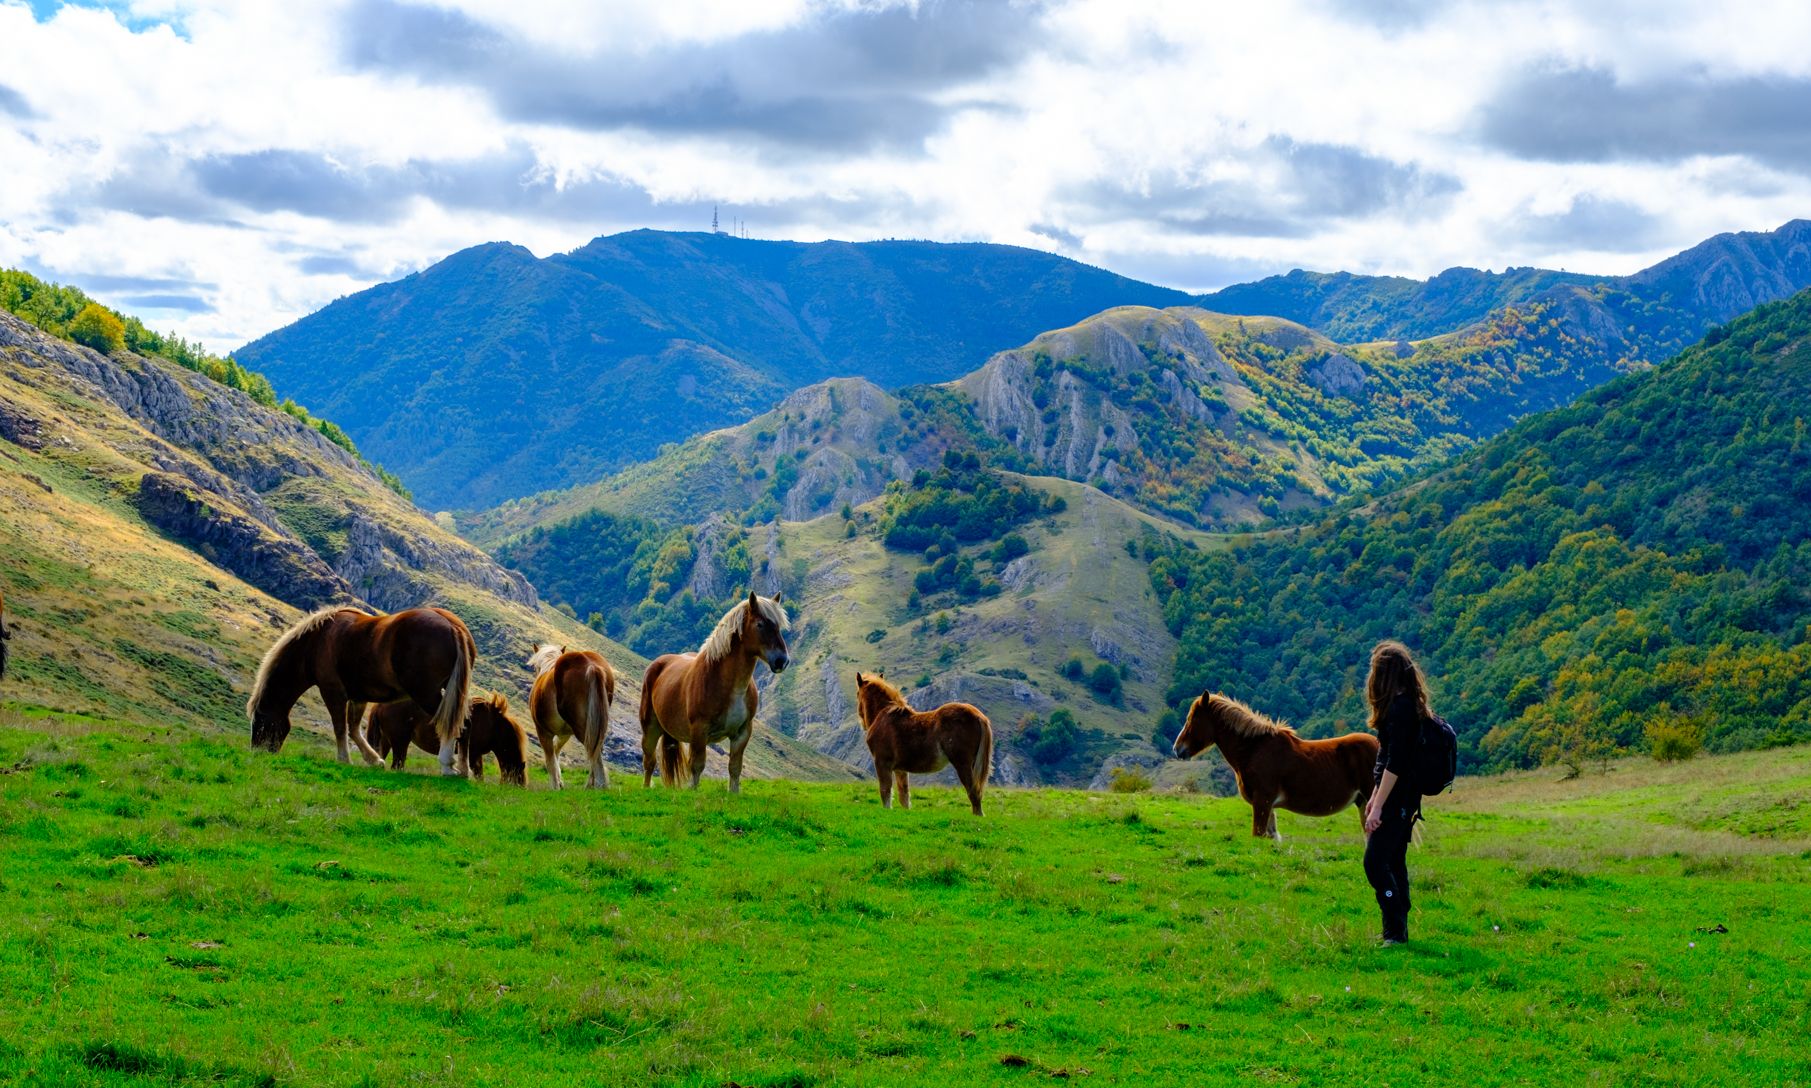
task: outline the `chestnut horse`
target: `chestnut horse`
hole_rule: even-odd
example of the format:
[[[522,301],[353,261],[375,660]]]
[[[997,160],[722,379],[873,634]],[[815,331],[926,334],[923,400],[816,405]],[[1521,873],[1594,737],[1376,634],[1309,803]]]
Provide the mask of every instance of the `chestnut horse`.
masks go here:
[[[11,636],[4,623],[4,595],[0,592],[0,678],[4,678],[8,654],[7,643]]]
[[[677,785],[682,756],[695,789],[705,769],[709,743],[729,740],[729,790],[739,793],[739,780],[759,701],[752,678],[757,664],[764,661],[774,673],[782,672],[789,662],[784,633],[790,623],[778,600],[751,595],[734,606],[723,616],[696,653],[666,654],[651,662],[644,676],[640,707],[645,786],[651,784],[659,745],[659,769],[664,785]]]
[[[466,717],[475,646],[466,625],[450,612],[436,608],[413,609],[389,615],[372,615],[353,608],[328,607],[305,618],[280,637],[263,659],[247,706],[253,747],[279,752],[291,729],[290,712],[303,693],[317,686],[333,721],[339,761],[348,762],[348,732],[370,765],[382,762],[358,728],[367,704],[409,700],[430,716],[441,744],[439,758],[443,775],[463,774],[463,768],[455,769],[455,738]]]
[[[576,736],[585,747],[590,770],[586,788],[608,788],[608,772],[603,760],[604,745],[608,735],[609,711],[615,692],[615,673],[606,660],[594,651],[569,651],[563,646],[544,644],[530,657],[528,665],[537,673],[531,696],[531,711],[550,779],[556,789],[564,788],[557,755],[567,741]]]
[[[991,771],[993,741],[990,720],[971,704],[949,703],[927,712],[914,712],[897,689],[879,677],[856,673],[858,712],[874,762],[884,808],[892,808],[891,792],[896,782],[902,808],[911,809],[908,773],[931,774],[951,765],[970,801],[974,815],[982,815],[982,795]]]
[[[1274,810],[1278,808],[1309,816],[1328,816],[1356,803],[1361,818],[1373,787],[1373,771],[1380,743],[1372,734],[1360,732],[1322,740],[1303,740],[1288,726],[1275,722],[1234,699],[1210,691],[1195,699],[1173,747],[1177,758],[1188,759],[1216,743],[1237,778],[1240,794],[1253,808],[1253,836],[1279,838]]]
[[[495,755],[503,782],[525,787],[528,746],[526,729],[510,715],[506,697],[495,693],[487,698],[473,698],[458,742],[459,750],[474,777],[482,779],[486,754]],[[392,770],[403,770],[410,743],[435,756],[441,748],[432,719],[410,700],[396,703],[373,705],[366,723],[366,739],[381,756],[388,755]]]

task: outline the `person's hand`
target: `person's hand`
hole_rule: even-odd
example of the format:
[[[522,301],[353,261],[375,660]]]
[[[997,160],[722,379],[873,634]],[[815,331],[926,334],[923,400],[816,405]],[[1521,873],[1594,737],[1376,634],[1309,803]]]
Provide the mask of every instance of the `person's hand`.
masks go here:
[[[1381,824],[1381,816],[1378,807],[1374,805],[1367,808],[1364,819],[1364,830],[1367,835],[1375,832]]]

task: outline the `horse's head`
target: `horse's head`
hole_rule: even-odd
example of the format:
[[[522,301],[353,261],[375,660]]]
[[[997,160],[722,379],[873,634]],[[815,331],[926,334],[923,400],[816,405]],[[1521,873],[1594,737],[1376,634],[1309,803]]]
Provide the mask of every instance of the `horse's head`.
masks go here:
[[[790,661],[784,633],[788,625],[788,619],[777,598],[761,598],[751,591],[744,612],[740,634],[744,646],[748,647],[776,673],[784,671]]]
[[[506,783],[526,787],[526,770],[528,755],[527,731],[510,713],[507,698],[495,693],[490,698],[473,702],[469,710],[467,729],[473,755],[488,752],[496,756],[501,777]]]
[[[255,694],[247,709],[251,724],[251,744],[254,749],[262,748],[274,753],[280,751],[291,729],[291,725],[288,708],[278,711],[273,708],[274,700],[261,699]]]
[[[1182,728],[1173,743],[1173,753],[1177,758],[1186,759],[1191,758],[1215,743],[1217,719],[1211,705],[1213,698],[1212,692],[1204,692],[1192,702]]]
[[[856,672],[857,692],[856,703],[859,717],[864,731],[871,729],[874,721],[881,712],[891,706],[904,706],[905,702],[901,693],[881,676]]]

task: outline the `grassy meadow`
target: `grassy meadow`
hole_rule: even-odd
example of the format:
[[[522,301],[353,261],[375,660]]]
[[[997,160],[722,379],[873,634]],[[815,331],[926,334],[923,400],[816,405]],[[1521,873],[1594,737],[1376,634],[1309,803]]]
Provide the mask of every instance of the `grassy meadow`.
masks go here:
[[[1811,945],[1803,933],[1811,881],[1811,747],[1717,757],[1672,766],[1630,761],[1565,782],[1554,771],[1466,781],[1432,804],[1425,845],[1411,853],[1418,902],[1410,947],[1380,950],[1355,819],[1283,817],[1283,843],[1251,840],[1243,803],[1203,796],[997,790],[977,821],[952,790],[923,789],[914,811],[882,811],[872,786],[755,781],[737,798],[713,782],[697,793],[645,790],[621,773],[609,793],[549,792],[537,769],[527,791],[337,765],[313,736],[279,757],[252,754],[241,742],[9,709],[0,721],[0,1083],[60,1085],[1025,1084],[1060,1078],[1087,1084],[1811,1084]]]

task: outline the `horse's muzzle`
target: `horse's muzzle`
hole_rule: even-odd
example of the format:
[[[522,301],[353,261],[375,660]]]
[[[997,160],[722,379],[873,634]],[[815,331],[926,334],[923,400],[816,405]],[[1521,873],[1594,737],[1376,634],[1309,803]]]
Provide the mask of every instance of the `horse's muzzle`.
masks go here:
[[[773,672],[778,673],[783,672],[787,667],[789,663],[789,659],[786,654],[780,653],[771,657],[768,662]]]

